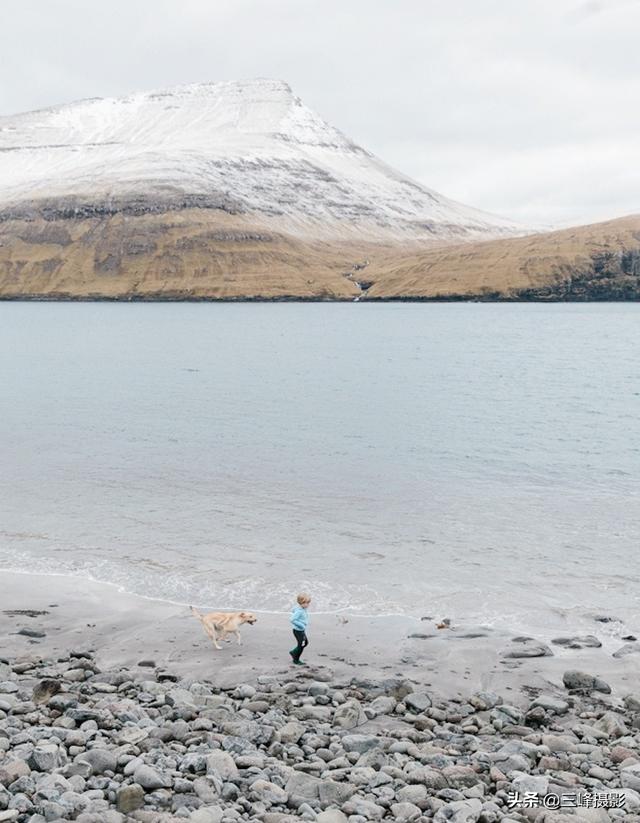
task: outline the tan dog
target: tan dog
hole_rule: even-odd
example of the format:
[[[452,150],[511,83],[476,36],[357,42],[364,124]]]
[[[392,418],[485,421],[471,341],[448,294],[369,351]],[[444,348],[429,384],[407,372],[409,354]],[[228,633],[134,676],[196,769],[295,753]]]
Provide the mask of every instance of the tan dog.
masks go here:
[[[212,641],[216,649],[223,648],[218,643],[218,639],[225,640],[227,634],[235,634],[238,645],[241,645],[241,638],[239,630],[240,626],[245,623],[252,625],[256,622],[257,618],[252,612],[213,612],[203,615],[192,606],[191,611],[201,622],[205,631]],[[218,632],[219,636],[215,633]]]

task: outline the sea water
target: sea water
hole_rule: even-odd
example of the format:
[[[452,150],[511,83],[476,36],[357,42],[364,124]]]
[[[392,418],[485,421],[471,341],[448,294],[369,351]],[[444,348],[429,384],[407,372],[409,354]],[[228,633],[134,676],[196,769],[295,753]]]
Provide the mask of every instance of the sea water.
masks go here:
[[[105,580],[142,595],[213,608],[288,609],[298,589],[312,593],[314,610],[443,617],[547,634],[566,629],[585,631],[598,613],[618,617],[640,630],[638,549],[640,534],[640,306],[632,304],[262,304],[0,303],[0,568]]]

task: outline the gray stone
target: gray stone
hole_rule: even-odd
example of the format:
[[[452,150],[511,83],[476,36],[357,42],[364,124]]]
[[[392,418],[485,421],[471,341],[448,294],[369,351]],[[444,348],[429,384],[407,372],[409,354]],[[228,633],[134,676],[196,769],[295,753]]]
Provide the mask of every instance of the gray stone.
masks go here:
[[[334,713],[334,724],[345,729],[352,729],[366,722],[367,718],[361,705],[357,700],[353,699],[346,702],[337,708]]]
[[[412,783],[418,783],[424,785],[427,789],[434,790],[438,790],[446,788],[448,784],[446,779],[440,771],[426,765],[425,767],[412,770],[406,778]]]
[[[319,813],[315,819],[316,823],[348,823],[348,818],[343,812],[337,809],[329,809]]]
[[[620,782],[622,787],[632,789],[637,792],[640,792],[640,763],[635,763],[620,769]]]
[[[413,785],[406,785],[396,791],[396,796],[399,802],[407,802],[417,806],[422,809],[426,808],[426,805],[429,794],[427,787],[424,785],[417,784]]]
[[[248,684],[241,684],[236,688],[235,695],[237,697],[240,699],[250,699],[254,697],[256,693],[256,689],[252,686]]]
[[[206,769],[207,773],[215,772],[225,781],[238,779],[238,770],[234,760],[228,752],[220,751],[213,751],[206,757]]]
[[[373,700],[366,708],[364,711],[371,712],[372,716],[377,716],[390,714],[394,711],[397,701],[394,697],[382,695]]]
[[[269,806],[272,805],[285,805],[288,799],[288,793],[282,788],[273,783],[263,779],[259,779],[250,784],[249,789],[253,797]]]
[[[400,802],[398,803],[392,804],[391,809],[395,820],[399,823],[410,823],[417,820],[421,815],[421,810],[419,807],[407,802]]]
[[[224,816],[224,812],[223,809],[217,806],[207,806],[205,807],[201,807],[191,812],[191,813],[188,819],[192,823],[221,823]]]
[[[551,640],[552,644],[561,646],[572,649],[595,648],[600,648],[602,645],[598,638],[592,635],[587,635],[583,636],[563,637],[555,638]]]
[[[161,774],[154,768],[148,765],[144,764],[137,767],[133,774],[134,782],[139,784],[145,791],[153,791],[162,788],[167,788],[171,786],[171,780]]]
[[[3,760],[0,764],[0,783],[3,784],[8,785],[20,777],[30,774],[31,770],[27,762],[21,759],[16,759],[14,760]]]
[[[344,783],[329,779],[321,779],[318,790],[320,805],[324,808],[331,806],[339,806],[350,798],[355,792],[357,787],[348,783]]]
[[[493,708],[501,704],[503,701],[501,697],[494,693],[484,691],[486,692],[478,692],[473,695],[472,696],[469,701],[472,706],[479,711],[485,711]]]
[[[466,800],[461,800],[448,803],[437,811],[433,819],[435,823],[476,823],[482,812],[482,804],[479,799],[474,798]]]
[[[193,708],[195,707],[194,696],[191,692],[186,689],[180,688],[174,688],[167,692],[164,698],[169,706]]]
[[[569,708],[569,704],[565,701],[555,697],[546,695],[540,695],[531,704],[532,708],[539,707],[547,711],[560,715],[566,714]]]
[[[116,742],[120,745],[136,745],[149,736],[149,728],[141,728],[138,726],[127,726],[118,733],[116,737]]]
[[[62,765],[65,761],[66,757],[56,744],[44,744],[34,748],[27,761],[28,766],[34,771],[45,772],[50,772]]]
[[[617,659],[623,658],[632,655],[640,653],[640,642],[633,642],[631,643],[627,643],[615,652],[614,652],[612,656]]]
[[[19,635],[25,636],[33,638],[45,638],[46,634],[44,630],[27,627],[23,627],[18,630],[17,633]]]
[[[284,743],[297,743],[302,736],[305,730],[305,726],[301,723],[296,721],[287,721],[279,730],[280,740]]]
[[[502,653],[502,657],[508,659],[533,658],[551,656],[553,655],[552,650],[545,644],[533,638],[527,637],[516,637],[512,642],[508,648]]]
[[[138,784],[134,783],[122,787],[117,791],[116,804],[117,810],[124,813],[128,813],[144,806],[145,794],[143,787]]]
[[[352,798],[342,805],[342,810],[348,815],[359,815],[363,817],[367,820],[381,820],[385,812],[384,808],[372,801],[367,800],[363,798]]]
[[[576,670],[567,670],[563,676],[563,682],[566,688],[570,690],[595,691],[599,691],[607,694],[611,693],[611,686],[596,676]]]
[[[355,751],[353,752],[363,753],[371,749],[378,748],[381,746],[381,742],[379,738],[373,735],[355,734],[350,734],[343,737],[341,741],[343,748],[348,752]]]
[[[640,793],[629,787],[624,787],[615,789],[616,792],[624,795],[625,799],[624,809],[628,812],[636,813],[640,811]]]
[[[407,707],[412,711],[420,713],[431,707],[432,703],[431,697],[425,692],[413,692],[406,695],[404,701]]]
[[[300,772],[296,772],[290,775],[285,785],[285,789],[289,796],[296,796],[305,800],[318,800],[319,796],[321,779]]]
[[[490,717],[493,724],[497,729],[501,729],[506,726],[513,725],[518,725],[523,724],[524,716],[519,708],[505,704],[503,704],[491,710]]]
[[[95,775],[102,774],[108,771],[115,772],[117,768],[117,757],[112,751],[101,748],[95,748],[84,752],[75,759],[80,760],[90,763],[91,769],[91,773]]]
[[[547,795],[549,786],[549,777],[542,775],[532,775],[524,773],[511,773],[511,780],[513,787],[518,793],[523,794],[527,792],[531,792],[540,796]]]
[[[547,746],[551,752],[567,752],[571,753],[576,751],[576,745],[577,741],[572,736],[562,735],[543,734],[541,739],[542,745]]]
[[[587,738],[598,741],[608,739],[609,736],[607,732],[603,731],[595,726],[584,723],[575,723],[572,727],[572,731],[581,738]]]
[[[468,788],[477,785],[481,780],[480,775],[471,767],[463,765],[453,765],[442,768],[442,774],[450,787],[458,789]]]
[[[606,733],[609,737],[614,738],[622,737],[628,734],[628,730],[622,717],[618,714],[612,711],[607,711],[594,725],[597,729]]]
[[[48,708],[61,712],[66,712],[66,710],[77,705],[78,701],[77,697],[75,695],[67,693],[60,693],[52,696],[48,702]]]
[[[33,702],[37,704],[47,702],[51,697],[60,692],[61,688],[60,682],[49,678],[45,678],[37,683],[33,690],[32,697]]]

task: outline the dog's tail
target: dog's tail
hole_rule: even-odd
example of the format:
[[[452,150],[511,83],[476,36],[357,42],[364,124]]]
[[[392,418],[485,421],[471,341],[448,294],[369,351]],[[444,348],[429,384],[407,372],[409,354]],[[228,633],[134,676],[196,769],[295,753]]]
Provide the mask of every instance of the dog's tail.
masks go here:
[[[193,615],[197,618],[202,622],[203,622],[203,616],[195,607],[191,606],[190,608]]]

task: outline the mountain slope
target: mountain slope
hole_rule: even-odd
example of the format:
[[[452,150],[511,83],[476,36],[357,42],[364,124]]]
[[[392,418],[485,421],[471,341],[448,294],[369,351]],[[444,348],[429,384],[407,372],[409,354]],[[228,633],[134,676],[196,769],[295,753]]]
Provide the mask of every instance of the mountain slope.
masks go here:
[[[193,85],[117,99],[96,99],[0,119],[0,216],[20,218],[34,214],[67,217],[73,214],[115,213],[136,214],[199,207],[262,218],[277,218],[283,230],[300,237],[327,238],[447,240],[510,234],[519,229],[511,222],[456,203],[408,179],[362,149],[303,105],[284,82],[265,80]]]
[[[370,286],[367,292],[367,299],[465,299],[546,300],[640,300],[640,214],[610,221],[546,233],[479,243],[459,244],[398,256],[381,257],[366,271]]]
[[[0,119],[0,297],[216,298],[267,297],[352,298],[360,294],[356,273],[368,260],[409,248],[514,235],[524,230],[507,220],[458,204],[403,176],[360,147],[303,105],[284,82],[258,80],[233,83],[199,84],[115,99],[95,99]]]

